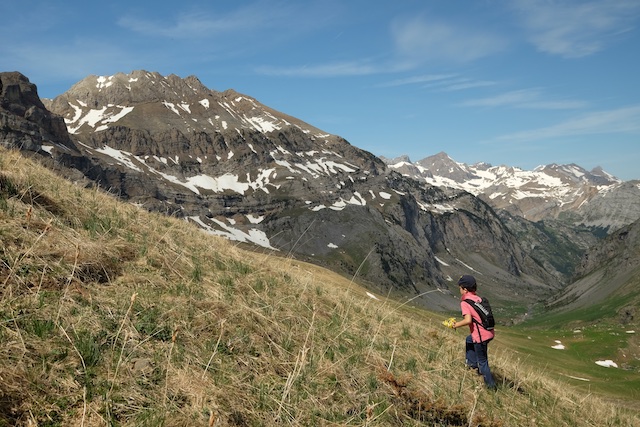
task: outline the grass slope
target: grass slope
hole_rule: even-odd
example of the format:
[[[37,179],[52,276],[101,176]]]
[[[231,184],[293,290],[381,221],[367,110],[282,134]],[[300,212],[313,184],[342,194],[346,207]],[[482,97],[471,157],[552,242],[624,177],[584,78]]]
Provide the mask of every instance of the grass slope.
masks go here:
[[[567,387],[567,383],[524,361],[513,349],[507,332],[491,346],[493,370],[501,386],[497,392],[485,391],[481,379],[463,368],[462,334],[442,328],[440,316],[379,297],[375,300],[356,284],[324,269],[280,257],[242,250],[227,241],[207,235],[183,221],[149,213],[97,191],[79,188],[15,153],[0,149],[0,371],[0,425],[49,426],[266,426],[277,425],[300,426],[640,426],[637,414]]]
[[[586,307],[537,314],[532,320],[505,331],[513,348],[530,355],[532,360],[551,373],[569,378],[575,387],[589,393],[598,393],[617,403],[632,407],[640,412],[640,320],[636,309],[639,301],[636,283],[629,283],[599,302]],[[609,368],[598,365],[598,361],[613,361],[619,368]],[[554,349],[559,344],[565,348]]]
[[[595,268],[570,285],[547,311],[537,314],[522,326],[527,329],[512,329],[528,336],[526,341],[511,340],[522,349],[536,353],[536,360],[547,360],[549,369],[561,375],[580,378],[575,385],[590,392],[597,392],[640,410],[640,311],[640,268],[635,261],[640,255],[637,238],[639,224],[635,223],[623,228],[611,234],[594,252],[600,259]],[[609,360],[616,364],[618,369],[603,368],[595,362]],[[565,348],[561,351],[551,350],[549,342],[561,341]]]

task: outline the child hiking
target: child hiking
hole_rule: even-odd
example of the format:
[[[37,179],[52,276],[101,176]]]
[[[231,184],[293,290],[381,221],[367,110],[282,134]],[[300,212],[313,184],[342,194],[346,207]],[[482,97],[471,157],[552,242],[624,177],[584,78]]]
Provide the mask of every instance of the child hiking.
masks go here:
[[[466,337],[466,364],[468,368],[477,370],[483,377],[486,385],[489,389],[496,389],[496,384],[491,372],[488,360],[488,343],[494,338],[493,321],[493,316],[487,302],[482,306],[483,299],[476,294],[477,286],[475,278],[470,275],[462,275],[458,282],[461,298],[461,309],[463,320],[456,322],[454,318],[444,322],[445,325],[455,329],[468,325],[470,330],[470,335]]]

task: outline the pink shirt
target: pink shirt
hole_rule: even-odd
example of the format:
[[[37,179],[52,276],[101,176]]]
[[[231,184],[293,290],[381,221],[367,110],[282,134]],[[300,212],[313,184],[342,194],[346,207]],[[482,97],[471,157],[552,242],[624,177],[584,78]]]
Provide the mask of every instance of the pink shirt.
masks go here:
[[[475,321],[470,324],[469,327],[473,342],[478,343],[490,340],[490,339],[494,338],[494,331],[488,331],[481,326],[481,319],[473,307],[466,302],[461,301],[461,307],[462,315],[470,314]],[[481,301],[481,297],[472,292],[468,292],[460,298],[463,299],[469,299],[477,302]],[[480,323],[479,326],[476,321]]]

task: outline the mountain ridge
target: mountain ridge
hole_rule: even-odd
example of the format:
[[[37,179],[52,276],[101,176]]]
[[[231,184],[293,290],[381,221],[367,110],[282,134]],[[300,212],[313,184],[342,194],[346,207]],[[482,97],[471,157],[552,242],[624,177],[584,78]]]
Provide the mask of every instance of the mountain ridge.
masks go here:
[[[133,113],[133,121],[150,112],[145,109],[145,104],[159,103],[166,108],[150,110],[152,114],[159,115],[163,118],[155,123],[154,130],[159,131],[169,128],[178,129],[185,132],[194,131],[226,131],[232,121],[234,130],[249,129],[265,132],[270,132],[291,124],[298,126],[306,132],[313,133],[320,136],[329,136],[329,134],[290,116],[285,115],[260,104],[253,98],[230,89],[220,92],[206,88],[195,75],[183,79],[174,74],[163,76],[156,72],[137,70],[129,74],[119,73],[112,76],[89,76],[72,86],[68,91],[52,100],[46,100],[45,105],[64,117],[73,134],[82,134],[82,125],[92,129],[86,132],[106,130],[110,123],[118,122]],[[136,124],[125,121],[128,126]],[[136,108],[131,108],[130,104],[135,104]],[[138,115],[136,110],[142,110]]]
[[[526,241],[507,228],[493,206],[463,189],[427,185],[387,167],[380,158],[303,122],[269,108],[235,91],[217,92],[202,88],[199,80],[139,71],[110,77],[91,76],[44,105],[66,120],[77,155],[64,154],[53,145],[43,144],[39,152],[55,164],[61,164],[129,202],[194,222],[207,232],[294,256],[335,270],[362,281],[376,291],[402,296],[430,308],[447,309],[454,307],[455,277],[467,271],[483,277],[487,292],[507,301],[518,301],[523,282],[535,300],[561,289],[572,267],[579,262],[580,250],[572,250],[567,269],[547,260],[548,253],[540,252],[535,256],[519,242]],[[540,236],[526,245],[538,245],[548,237]],[[563,244],[572,245],[571,236],[562,236]]]
[[[609,232],[626,225],[640,218],[640,181],[636,180],[625,182],[606,172],[600,166],[588,171],[575,164],[561,165],[557,164],[541,165],[530,171],[510,166],[493,166],[487,163],[479,163],[472,165],[457,162],[443,152],[412,163],[408,156],[403,156],[393,159],[382,158],[388,166],[406,176],[414,178],[432,185],[450,187],[467,191],[481,198],[494,208],[503,209],[513,214],[535,222],[541,220],[560,219],[573,224],[602,229]],[[610,215],[610,211],[616,211],[616,216]]]

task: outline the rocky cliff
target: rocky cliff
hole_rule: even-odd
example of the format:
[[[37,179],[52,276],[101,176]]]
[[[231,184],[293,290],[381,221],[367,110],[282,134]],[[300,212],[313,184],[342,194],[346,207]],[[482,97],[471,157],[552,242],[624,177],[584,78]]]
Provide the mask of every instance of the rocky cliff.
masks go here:
[[[9,148],[19,148],[25,151],[37,152],[53,144],[69,149],[76,149],[70,139],[63,118],[48,111],[38,96],[36,87],[29,81],[27,77],[17,72],[0,73],[0,143]]]

